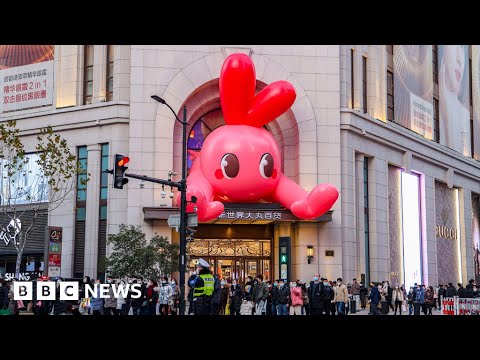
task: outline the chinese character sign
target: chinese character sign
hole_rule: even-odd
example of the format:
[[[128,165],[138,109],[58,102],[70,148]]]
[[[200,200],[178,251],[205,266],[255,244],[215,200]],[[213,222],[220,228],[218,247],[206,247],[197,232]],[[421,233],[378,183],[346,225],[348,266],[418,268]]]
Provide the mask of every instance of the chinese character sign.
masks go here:
[[[61,254],[62,246],[61,248],[63,229],[60,227],[49,227],[49,231],[48,262],[48,275],[52,277],[55,276],[60,276],[61,268]]]
[[[0,48],[0,112],[19,110],[53,104],[53,45],[47,46],[2,46]],[[33,50],[29,48],[39,48]]]

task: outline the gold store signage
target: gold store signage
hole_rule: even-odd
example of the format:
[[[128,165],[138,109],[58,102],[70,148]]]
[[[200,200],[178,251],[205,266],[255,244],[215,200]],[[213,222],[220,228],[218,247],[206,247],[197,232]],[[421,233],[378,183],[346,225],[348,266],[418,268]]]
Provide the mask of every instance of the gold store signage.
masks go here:
[[[435,225],[435,231],[436,237],[439,237],[444,238],[457,240],[458,238],[458,233],[456,228],[450,228],[445,226],[441,226],[437,225],[436,227]]]

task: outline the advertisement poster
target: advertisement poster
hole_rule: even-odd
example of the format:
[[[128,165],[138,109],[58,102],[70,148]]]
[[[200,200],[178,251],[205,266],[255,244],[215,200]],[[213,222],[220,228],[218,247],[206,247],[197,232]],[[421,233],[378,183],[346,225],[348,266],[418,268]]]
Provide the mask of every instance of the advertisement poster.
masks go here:
[[[438,45],[438,52],[439,109],[440,143],[467,156],[471,157],[470,128],[469,79],[468,52],[468,45]]]
[[[435,209],[436,215],[435,232],[437,255],[437,259],[438,283],[443,284],[450,282],[455,284],[461,281],[460,275],[461,267],[459,250],[460,238],[460,232],[458,228],[459,221],[458,194],[458,189],[451,189],[445,184],[435,180]]]
[[[54,59],[54,45],[0,45],[0,112],[5,112],[26,109],[53,104],[53,77]]]
[[[48,259],[48,276],[53,277],[60,276],[61,268],[61,249],[63,230],[61,227],[49,227],[48,232],[49,236]]]
[[[474,152],[473,156],[476,160],[480,160],[480,45],[472,45],[472,82],[473,114],[473,124]]]
[[[49,266],[61,266],[61,255],[59,254],[49,254]]]
[[[394,45],[394,53],[393,57],[394,65],[394,101],[395,105],[394,112],[394,121],[402,126],[412,130],[428,139],[432,139],[433,135],[433,86],[432,63],[432,50],[431,45]]]

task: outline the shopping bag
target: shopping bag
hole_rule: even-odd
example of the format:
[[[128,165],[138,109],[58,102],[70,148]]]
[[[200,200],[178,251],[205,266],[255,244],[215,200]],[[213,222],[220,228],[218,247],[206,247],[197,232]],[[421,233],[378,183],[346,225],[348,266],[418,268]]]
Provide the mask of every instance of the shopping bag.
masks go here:
[[[8,309],[0,309],[0,316],[5,315],[12,315],[10,310]]]
[[[402,304],[402,311],[405,312],[407,311],[406,306],[405,304]]]
[[[230,315],[230,304],[227,303],[225,310],[225,315]]]
[[[91,298],[82,298],[80,304],[80,308],[85,308],[83,309],[91,307]]]

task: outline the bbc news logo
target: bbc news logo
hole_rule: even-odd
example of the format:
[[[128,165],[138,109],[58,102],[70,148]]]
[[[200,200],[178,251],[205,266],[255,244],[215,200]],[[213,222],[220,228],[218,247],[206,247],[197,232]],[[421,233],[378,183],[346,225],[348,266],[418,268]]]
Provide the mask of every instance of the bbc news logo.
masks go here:
[[[91,297],[110,298],[110,286],[115,298],[121,297],[126,298],[131,291],[131,299],[137,299],[141,297],[141,284],[135,284],[118,285],[114,284],[96,284],[92,286],[86,283],[85,288],[85,293],[82,297],[87,298]],[[56,300],[57,292],[57,282],[45,281],[43,282],[37,282],[36,291],[36,300]],[[65,281],[59,283],[59,300],[79,300],[79,283]],[[33,282],[18,282],[17,280],[14,284],[14,300],[33,300]]]

